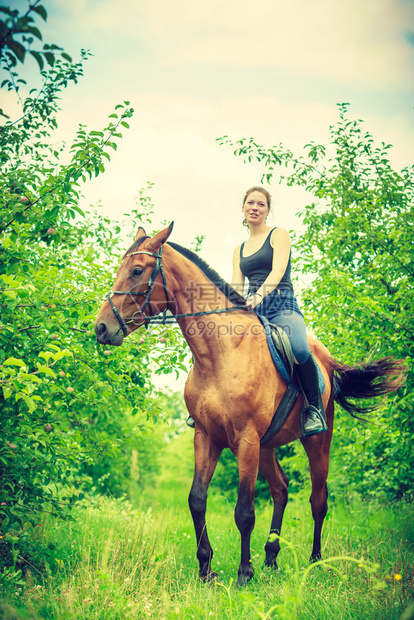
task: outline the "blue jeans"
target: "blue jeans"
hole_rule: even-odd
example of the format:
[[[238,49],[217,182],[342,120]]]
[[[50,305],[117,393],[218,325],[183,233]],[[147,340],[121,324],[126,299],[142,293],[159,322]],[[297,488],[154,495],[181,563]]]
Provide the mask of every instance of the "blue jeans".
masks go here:
[[[262,302],[255,308],[256,313],[266,317],[269,321],[284,330],[288,337],[295,357],[298,364],[302,364],[306,362],[310,354],[305,324],[303,316],[300,311],[295,297],[293,291],[287,290],[281,290],[279,295],[276,289],[264,298]]]

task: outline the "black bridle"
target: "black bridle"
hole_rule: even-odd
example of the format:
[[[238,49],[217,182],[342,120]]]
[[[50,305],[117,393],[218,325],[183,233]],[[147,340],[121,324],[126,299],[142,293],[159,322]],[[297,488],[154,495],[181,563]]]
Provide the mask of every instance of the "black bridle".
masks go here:
[[[169,309],[170,302],[164,270],[162,264],[162,245],[157,254],[142,250],[129,254],[124,258],[139,254],[145,254],[155,257],[156,261],[148,282],[148,288],[144,291],[109,291],[104,296],[104,300],[108,300],[113,311],[119,323],[125,338],[127,335],[127,325],[131,323],[136,324],[135,319],[136,314],[140,314],[144,323],[148,326],[148,323],[159,323],[164,324],[175,321],[177,318],[192,317],[242,310],[246,311],[251,310],[251,306],[236,306],[217,310],[205,311],[167,316],[166,313]],[[146,296],[141,309],[135,312],[130,319],[124,321],[111,299],[114,294],[123,295]],[[152,309],[150,299],[155,280],[159,272],[161,273],[166,301],[167,305],[162,317],[152,316]],[[150,312],[150,316],[144,314],[144,309],[148,306]]]
[[[150,315],[152,315],[152,308],[150,298],[155,281],[158,274],[160,271],[163,282],[163,286],[167,304],[166,312],[169,309],[170,299],[169,299],[165,275],[161,260],[162,260],[162,245],[157,254],[142,250],[143,251],[137,251],[127,255],[125,258],[139,254],[145,254],[157,258],[148,282],[148,288],[144,291],[140,291],[136,292],[132,291],[118,291],[114,290],[107,292],[104,296],[104,300],[108,300],[113,311],[119,323],[125,338],[127,335],[127,324],[131,323],[135,323],[135,315],[139,314],[142,315],[144,322],[150,320],[152,316],[146,316],[144,310],[148,305]],[[145,296],[144,302],[140,310],[136,311],[129,320],[125,321],[121,316],[118,310],[112,302],[112,297],[114,294],[140,296]]]

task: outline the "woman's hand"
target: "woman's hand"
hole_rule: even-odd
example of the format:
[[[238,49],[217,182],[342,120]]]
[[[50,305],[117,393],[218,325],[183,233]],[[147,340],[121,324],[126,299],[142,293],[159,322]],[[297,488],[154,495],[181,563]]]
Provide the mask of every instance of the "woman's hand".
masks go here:
[[[246,305],[251,307],[253,309],[262,302],[262,296],[259,294],[253,294],[255,295],[250,295],[246,300]]]

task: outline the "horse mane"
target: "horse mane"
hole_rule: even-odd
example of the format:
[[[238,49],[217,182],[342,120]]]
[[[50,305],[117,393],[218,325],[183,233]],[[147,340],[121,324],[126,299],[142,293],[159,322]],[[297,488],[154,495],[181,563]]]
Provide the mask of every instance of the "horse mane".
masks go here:
[[[203,259],[196,253],[175,243],[169,241],[168,245],[195,264],[204,274],[233,304],[243,306],[246,304],[245,299],[227,282]]]

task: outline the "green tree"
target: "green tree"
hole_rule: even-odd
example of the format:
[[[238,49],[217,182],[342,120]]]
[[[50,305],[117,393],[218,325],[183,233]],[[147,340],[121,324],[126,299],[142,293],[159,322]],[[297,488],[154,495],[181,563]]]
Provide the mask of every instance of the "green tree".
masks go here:
[[[405,359],[409,368],[414,356],[414,253],[413,236],[414,214],[413,187],[413,167],[407,167],[398,173],[390,164],[390,145],[382,143],[378,146],[371,135],[365,131],[361,122],[348,118],[347,104],[341,104],[339,122],[330,128],[331,141],[328,147],[311,143],[304,146],[305,154],[298,156],[281,144],[268,148],[259,145],[252,139],[232,141],[226,137],[219,140],[234,147],[236,155],[247,161],[259,161],[265,166],[263,181],[270,181],[274,176],[289,186],[304,187],[313,197],[301,213],[307,231],[295,240],[296,266],[312,277],[312,284],[302,293],[307,322],[336,357],[346,363],[391,355]],[[413,448],[413,374],[410,370],[405,388],[385,401],[370,419],[372,424],[363,424],[343,415],[337,417],[332,451],[335,488],[357,489],[361,494],[398,498],[411,494],[414,487]]]
[[[85,214],[78,205],[82,183],[102,173],[133,112],[128,101],[116,106],[105,128],[91,131],[80,125],[72,143],[65,148],[54,146],[53,136],[61,91],[81,77],[88,54],[83,51],[79,62],[74,62],[62,50],[52,58],[44,51],[47,71],[36,55],[43,84],[28,93],[24,83],[18,79],[17,60],[23,63],[25,56],[16,42],[16,35],[22,35],[22,45],[31,45],[23,33],[35,35],[33,22],[13,11],[2,8],[8,19],[0,25],[1,51],[9,78],[3,81],[3,88],[13,88],[21,101],[22,113],[19,119],[6,121],[0,129],[0,278],[1,309],[0,342],[0,528],[2,536],[20,531],[28,523],[37,523],[43,510],[67,517],[69,507],[84,495],[85,489],[121,495],[129,489],[134,453],[145,451],[142,433],[147,433],[159,416],[159,408],[151,399],[150,368],[152,363],[161,372],[170,372],[180,355],[177,351],[181,346],[173,329],[164,334],[160,343],[160,328],[140,339],[130,338],[122,348],[108,351],[97,345],[93,325],[102,293],[110,288],[118,259],[124,251],[120,225],[98,215]],[[149,221],[150,209],[148,196],[143,190],[139,196],[138,210],[134,210],[127,225],[131,234],[138,221]],[[150,480],[156,465],[155,458],[146,468],[146,460],[142,459],[140,481]],[[31,8],[33,15],[46,18],[46,12],[36,3]]]

